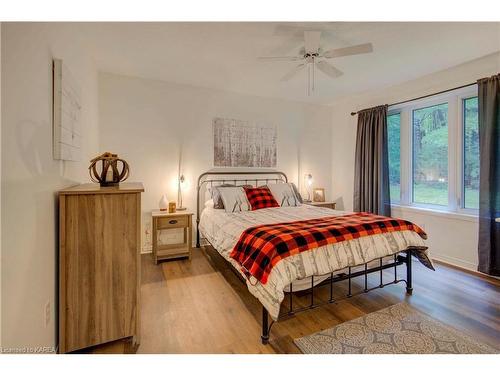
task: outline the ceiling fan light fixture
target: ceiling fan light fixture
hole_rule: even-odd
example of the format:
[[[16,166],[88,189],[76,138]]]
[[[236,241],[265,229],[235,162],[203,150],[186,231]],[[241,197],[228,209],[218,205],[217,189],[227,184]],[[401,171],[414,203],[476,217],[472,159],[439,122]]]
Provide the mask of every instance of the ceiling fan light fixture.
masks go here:
[[[307,94],[309,97],[316,87],[315,82],[316,68],[329,77],[334,79],[343,75],[343,72],[338,69],[325,60],[326,59],[361,54],[369,53],[373,52],[373,44],[367,43],[346,47],[328,50],[324,50],[320,47],[321,31],[311,30],[303,30],[304,41],[304,45],[299,52],[299,56],[271,56],[258,58],[262,60],[293,61],[303,61],[298,65],[282,77],[280,81],[288,81],[296,75],[307,66]]]

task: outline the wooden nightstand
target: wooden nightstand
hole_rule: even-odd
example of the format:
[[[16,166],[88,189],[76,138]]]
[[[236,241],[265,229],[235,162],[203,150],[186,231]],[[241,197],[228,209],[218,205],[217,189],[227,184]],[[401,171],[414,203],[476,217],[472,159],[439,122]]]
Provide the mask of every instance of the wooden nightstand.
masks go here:
[[[191,260],[192,242],[192,217],[193,213],[182,211],[170,213],[164,211],[154,210],[152,213],[152,251],[153,259],[156,265],[161,260],[187,257]],[[173,229],[183,229],[183,242],[179,243],[160,245],[158,243],[158,230],[171,230]]]
[[[314,206],[327,208],[334,209],[336,208],[336,202],[331,202],[328,201],[324,202],[304,202],[304,204],[312,205]]]

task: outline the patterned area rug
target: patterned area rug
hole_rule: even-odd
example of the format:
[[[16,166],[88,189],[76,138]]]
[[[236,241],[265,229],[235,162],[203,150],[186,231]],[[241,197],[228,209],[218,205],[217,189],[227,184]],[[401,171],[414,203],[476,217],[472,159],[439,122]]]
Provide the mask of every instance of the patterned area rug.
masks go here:
[[[441,354],[447,353],[460,354],[486,354],[499,353],[500,351],[473,338],[443,324],[419,312],[403,302],[390,307],[338,325],[332,328],[294,340],[295,343],[303,353],[308,354]]]

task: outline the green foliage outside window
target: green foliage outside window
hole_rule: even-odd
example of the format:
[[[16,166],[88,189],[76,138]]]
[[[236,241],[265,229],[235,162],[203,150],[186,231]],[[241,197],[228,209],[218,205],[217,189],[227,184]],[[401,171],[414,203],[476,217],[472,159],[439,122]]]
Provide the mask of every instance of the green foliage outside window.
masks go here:
[[[441,205],[448,205],[448,104],[445,103],[437,105],[413,110],[413,201],[419,203]]]

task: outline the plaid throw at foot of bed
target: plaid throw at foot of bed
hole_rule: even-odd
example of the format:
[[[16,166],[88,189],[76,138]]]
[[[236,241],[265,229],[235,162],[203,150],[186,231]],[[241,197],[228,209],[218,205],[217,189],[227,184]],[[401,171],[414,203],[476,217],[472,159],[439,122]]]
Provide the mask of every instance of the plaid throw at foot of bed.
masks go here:
[[[347,215],[275,224],[261,225],[244,230],[230,256],[240,264],[245,274],[253,276],[263,284],[265,284],[272,269],[280,260],[295,254],[330,244],[346,241],[366,236],[389,232],[410,230],[419,234],[423,239],[427,238],[426,233],[418,226],[408,221],[361,212]]]

